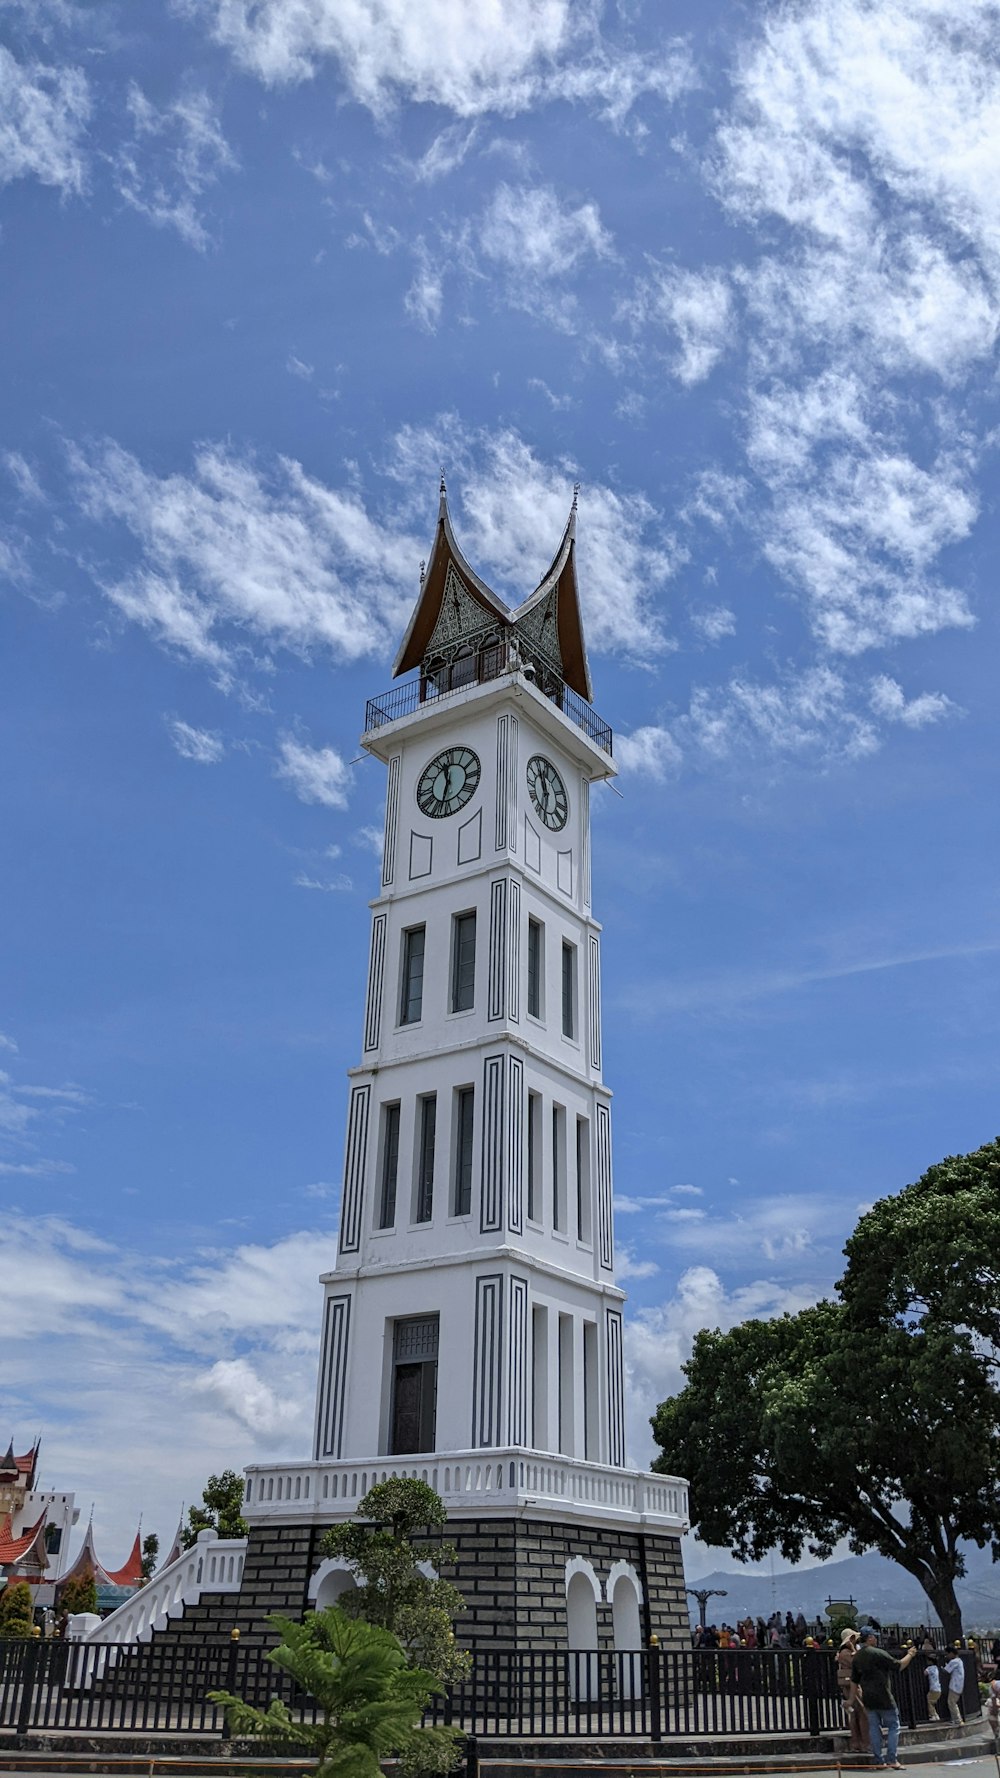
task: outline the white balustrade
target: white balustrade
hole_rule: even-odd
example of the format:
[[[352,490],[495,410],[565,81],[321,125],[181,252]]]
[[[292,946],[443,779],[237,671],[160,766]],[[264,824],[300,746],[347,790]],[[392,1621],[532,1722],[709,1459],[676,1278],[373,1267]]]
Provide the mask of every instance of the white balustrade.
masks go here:
[[[203,1594],[238,1593],[242,1577],[246,1539],[220,1539],[209,1529],[199,1533],[196,1543],[159,1572],[142,1588],[105,1618],[85,1638],[87,1644],[145,1642],[171,1618],[180,1616],[185,1606],[196,1603]]]
[[[572,1518],[627,1519],[672,1530],[686,1529],[688,1521],[688,1491],[684,1481],[647,1472],[623,1470],[556,1456],[542,1456],[515,1448],[420,1457],[387,1457],[374,1460],[251,1466],[248,1470],[243,1515],[249,1523],[347,1517],[373,1485],[394,1478],[419,1478],[435,1490],[453,1516],[465,1511],[497,1516],[527,1506],[568,1513]]]

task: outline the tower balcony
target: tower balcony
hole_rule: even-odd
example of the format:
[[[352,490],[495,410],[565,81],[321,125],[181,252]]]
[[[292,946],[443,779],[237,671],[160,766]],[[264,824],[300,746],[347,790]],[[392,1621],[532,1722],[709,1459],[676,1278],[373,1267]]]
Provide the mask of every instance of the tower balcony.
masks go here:
[[[521,638],[500,636],[492,629],[479,638],[468,638],[457,651],[425,661],[420,670],[383,693],[366,701],[365,736],[429,705],[436,704],[473,687],[519,677],[536,688],[609,757],[614,753],[612,727],[601,718],[591,704],[570,688],[550,661],[540,651],[532,650]]]
[[[423,1480],[439,1494],[450,1518],[498,1518],[528,1512],[530,1516],[580,1522],[614,1523],[684,1532],[689,1526],[688,1488],[685,1480],[516,1448],[422,1455],[384,1456],[362,1460],[323,1460],[247,1467],[243,1516],[250,1525],[293,1521],[340,1520],[353,1515],[366,1492],[374,1485],[396,1477]]]

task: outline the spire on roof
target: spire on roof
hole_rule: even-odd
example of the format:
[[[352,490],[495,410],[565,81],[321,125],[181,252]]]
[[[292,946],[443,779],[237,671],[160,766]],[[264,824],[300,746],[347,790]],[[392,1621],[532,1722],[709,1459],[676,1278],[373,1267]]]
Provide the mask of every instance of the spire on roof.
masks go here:
[[[17,1472],[17,1462],[14,1451],[13,1440],[11,1439],[6,1453],[0,1465],[0,1474],[13,1474]]]

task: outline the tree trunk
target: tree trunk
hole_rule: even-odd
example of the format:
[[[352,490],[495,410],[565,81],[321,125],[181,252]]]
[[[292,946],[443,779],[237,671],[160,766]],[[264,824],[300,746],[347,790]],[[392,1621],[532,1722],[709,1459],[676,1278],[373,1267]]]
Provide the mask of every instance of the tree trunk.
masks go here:
[[[946,1642],[951,1643],[962,1638],[963,1634],[961,1610],[955,1592],[954,1578],[950,1577],[937,1578],[923,1582],[924,1588],[942,1624]]]

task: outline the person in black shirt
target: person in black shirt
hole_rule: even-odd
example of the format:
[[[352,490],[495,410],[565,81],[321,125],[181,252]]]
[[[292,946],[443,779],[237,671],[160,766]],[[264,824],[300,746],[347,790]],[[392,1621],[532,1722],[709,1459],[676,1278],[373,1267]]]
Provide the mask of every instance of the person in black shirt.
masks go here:
[[[897,1756],[900,1725],[899,1713],[890,1685],[894,1674],[905,1669],[915,1657],[917,1651],[914,1644],[899,1661],[877,1647],[877,1631],[869,1627],[861,1631],[860,1645],[852,1663],[851,1676],[856,1695],[860,1694],[868,1716],[872,1756],[876,1768],[903,1769]],[[887,1743],[883,1752],[883,1732]]]

